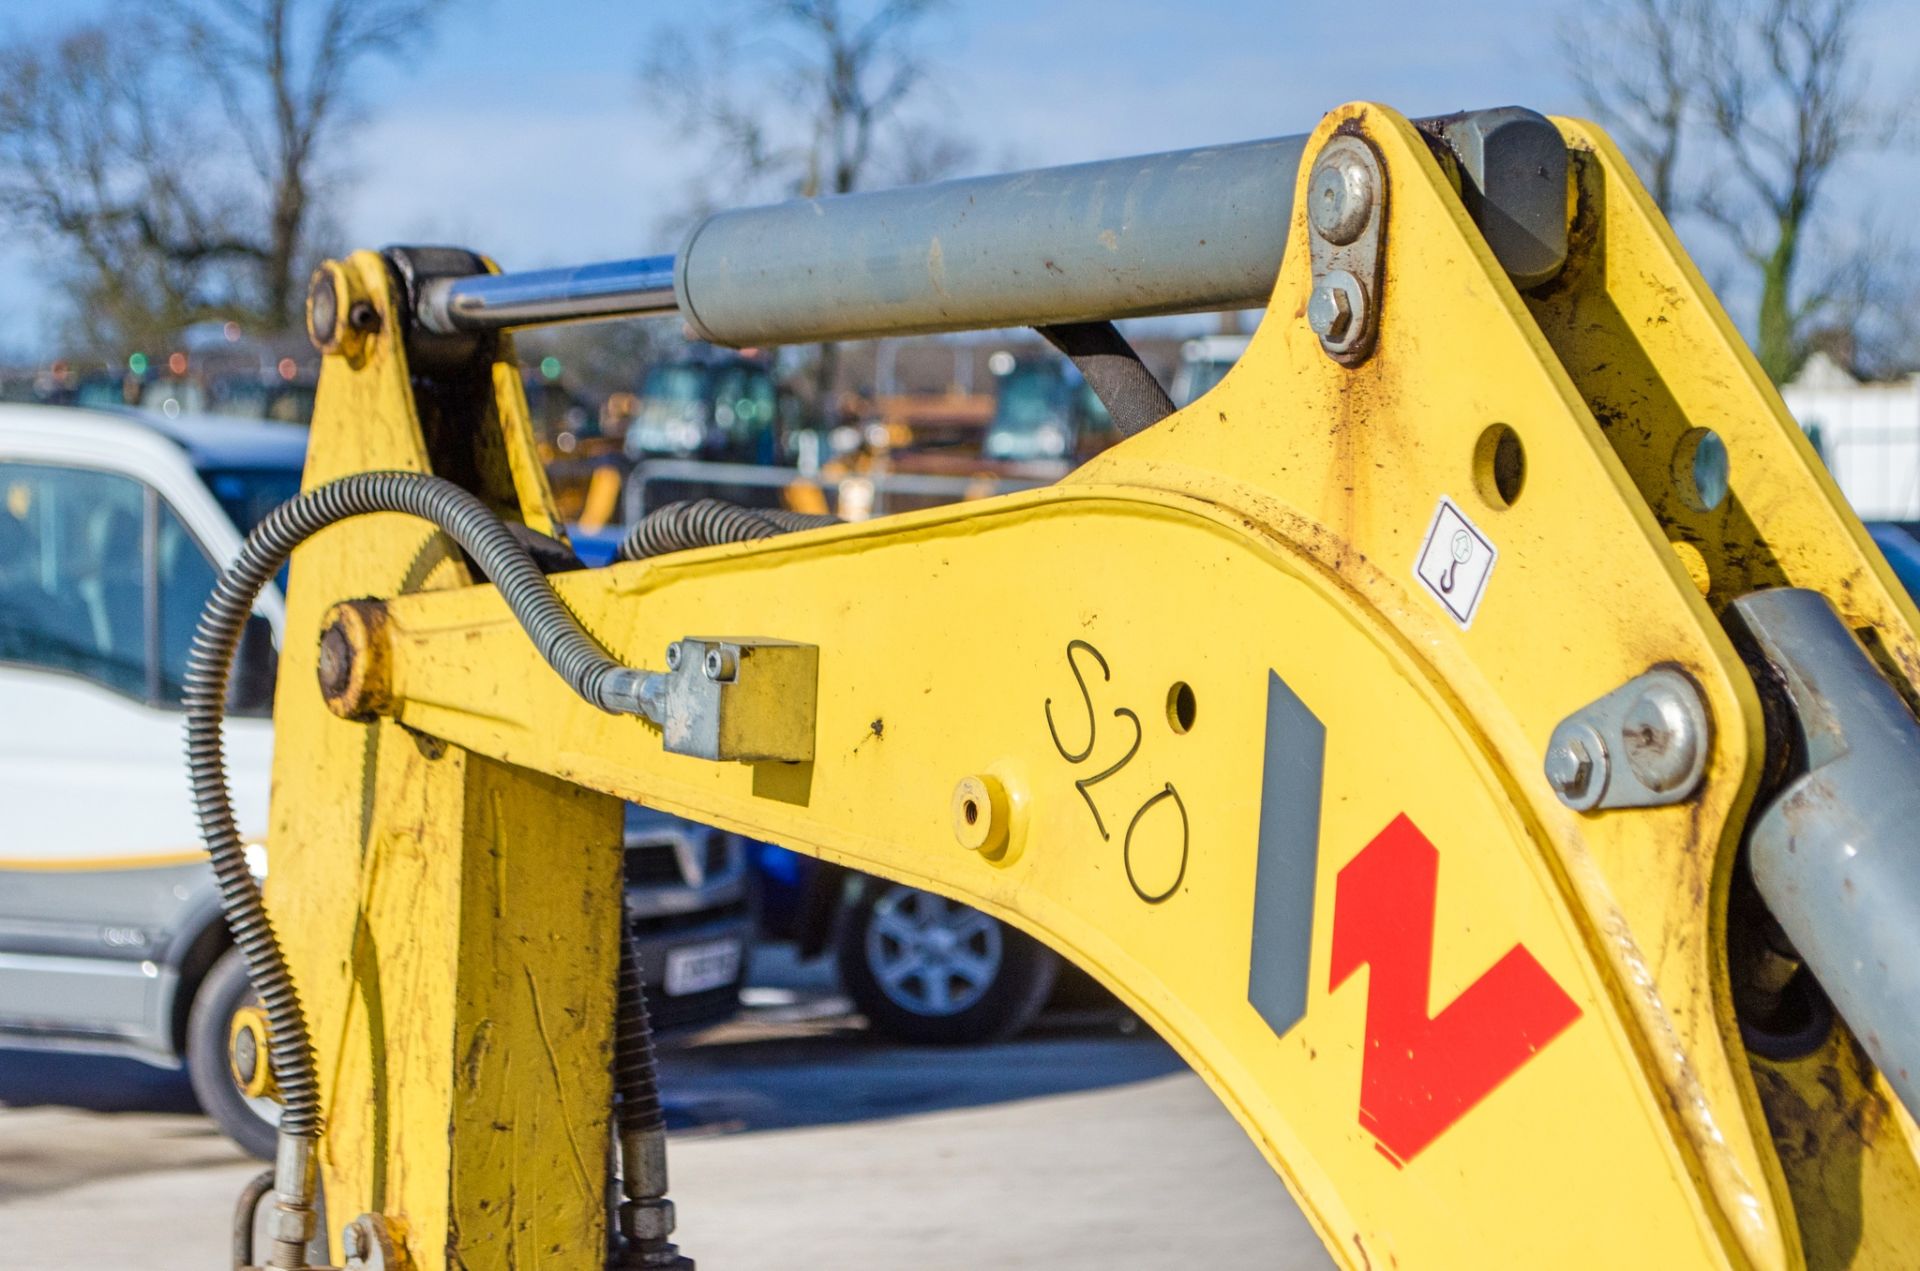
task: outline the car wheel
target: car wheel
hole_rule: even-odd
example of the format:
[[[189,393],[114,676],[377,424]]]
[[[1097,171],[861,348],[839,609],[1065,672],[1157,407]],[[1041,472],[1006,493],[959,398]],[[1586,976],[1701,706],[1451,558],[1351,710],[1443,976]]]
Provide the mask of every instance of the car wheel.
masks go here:
[[[267,1062],[253,1030],[235,1027],[245,1013],[257,1012],[261,1007],[248,979],[244,958],[239,949],[231,949],[216,962],[202,982],[190,1010],[187,1033],[187,1066],[191,1083],[201,1107],[228,1137],[250,1154],[263,1160],[274,1160],[280,1105],[269,1097],[248,1095],[236,1074],[236,1043],[243,1049],[241,1068]]]
[[[901,884],[877,883],[868,887],[846,914],[839,940],[839,970],[846,991],[877,1032],[914,1043],[959,1044],[1005,1040],[1029,1025],[1046,1004],[1060,969],[1059,957],[1037,941],[966,905]]]

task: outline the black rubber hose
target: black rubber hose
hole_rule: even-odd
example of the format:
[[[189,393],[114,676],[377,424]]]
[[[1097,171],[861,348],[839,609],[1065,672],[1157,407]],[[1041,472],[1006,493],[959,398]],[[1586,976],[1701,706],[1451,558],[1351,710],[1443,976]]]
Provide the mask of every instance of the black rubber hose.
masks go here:
[[[392,511],[431,521],[456,541],[494,584],[543,657],[583,698],[607,710],[626,710],[643,674],[613,661],[557,598],[522,544],[482,501],[449,481],[413,472],[377,472],[350,476],[302,494],[272,512],[247,537],[238,556],[219,578],[194,636],[184,682],[187,759],[196,813],[217,880],[225,916],[268,1016],[270,1060],[283,1097],[282,1135],[317,1136],[321,1125],[318,1085],[308,1029],[298,995],[246,859],[232,806],[221,736],[232,660],[255,599],[298,544],[329,525],[362,514]]]
[[[845,523],[837,515],[806,513],[781,509],[762,509],[760,514],[771,521],[784,532],[795,532],[836,525]]]
[[[1174,406],[1168,394],[1140,359],[1136,351],[1111,322],[1099,321],[1042,326],[1034,329],[1080,370],[1090,388],[1104,405],[1122,437],[1132,437],[1173,412]]]
[[[623,540],[615,555],[622,560],[642,559],[695,548],[770,538],[779,534],[841,523],[831,515],[799,513],[780,509],[752,509],[717,499],[708,498],[668,504],[643,517]]]
[[[622,1134],[663,1132],[666,1124],[659,1093],[654,1045],[637,942],[631,932],[623,932],[620,944],[617,986],[614,1078],[618,1124]]]
[[[269,1167],[247,1183],[236,1203],[232,1234],[232,1264],[234,1268],[255,1267],[254,1236],[255,1220],[260,1201],[274,1190],[275,1171]]]

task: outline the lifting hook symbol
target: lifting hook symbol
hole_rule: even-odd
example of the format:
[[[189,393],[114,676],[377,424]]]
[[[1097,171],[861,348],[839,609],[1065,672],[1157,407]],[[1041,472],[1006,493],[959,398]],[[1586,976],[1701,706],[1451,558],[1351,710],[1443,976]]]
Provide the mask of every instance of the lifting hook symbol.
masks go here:
[[[1451,540],[1453,563],[1449,565],[1441,577],[1439,583],[1440,591],[1451,594],[1455,585],[1455,578],[1458,568],[1470,558],[1473,552],[1472,539],[1465,531],[1456,531]]]

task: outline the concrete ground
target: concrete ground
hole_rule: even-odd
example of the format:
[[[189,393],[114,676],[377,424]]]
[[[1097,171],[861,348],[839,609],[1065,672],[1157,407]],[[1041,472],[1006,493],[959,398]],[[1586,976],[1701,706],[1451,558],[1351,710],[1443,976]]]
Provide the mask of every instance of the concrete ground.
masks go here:
[[[662,1073],[676,1128],[671,1157],[683,1248],[710,1271],[832,1267],[848,1271],[1004,1267],[1116,1270],[1164,1266],[1281,1271],[1331,1266],[1304,1220],[1238,1126],[1160,1040],[1108,1012],[1052,1019],[1018,1042],[971,1051],[900,1048],[876,1041],[815,976],[775,959],[761,962],[744,1018],[666,1052]],[[184,1079],[120,1061],[0,1052],[0,1264],[54,1271],[112,1265],[151,1271],[208,1271],[229,1266],[228,1218],[236,1191],[262,1167],[240,1155],[196,1112]]]

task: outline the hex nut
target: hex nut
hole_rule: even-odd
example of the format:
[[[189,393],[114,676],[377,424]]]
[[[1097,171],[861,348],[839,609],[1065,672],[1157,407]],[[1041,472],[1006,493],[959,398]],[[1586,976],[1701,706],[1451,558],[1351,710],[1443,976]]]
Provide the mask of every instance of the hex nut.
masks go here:
[[[619,1222],[622,1232],[628,1239],[636,1241],[664,1241],[672,1235],[676,1224],[675,1210],[671,1200],[661,1198],[622,1205]]]
[[[1550,747],[1546,757],[1545,772],[1550,784],[1560,793],[1577,796],[1583,792],[1591,776],[1592,766],[1591,758],[1578,739]]]
[[[269,1213],[266,1225],[267,1235],[271,1240],[301,1245],[312,1237],[315,1228],[314,1213],[308,1209],[293,1209],[277,1206]]]
[[[1575,810],[1588,811],[1596,807],[1604,796],[1610,779],[1610,760],[1607,748],[1597,732],[1584,721],[1568,720],[1556,728],[1548,744],[1543,764],[1544,775],[1562,803]]]
[[[1348,353],[1359,347],[1368,333],[1367,295],[1359,280],[1346,270],[1333,269],[1317,280],[1306,307],[1306,317],[1309,326],[1320,338],[1326,353],[1337,355]]]
[[[1307,315],[1310,328],[1324,341],[1337,341],[1345,337],[1352,318],[1350,301],[1343,291],[1330,284],[1315,289],[1309,301]]]

